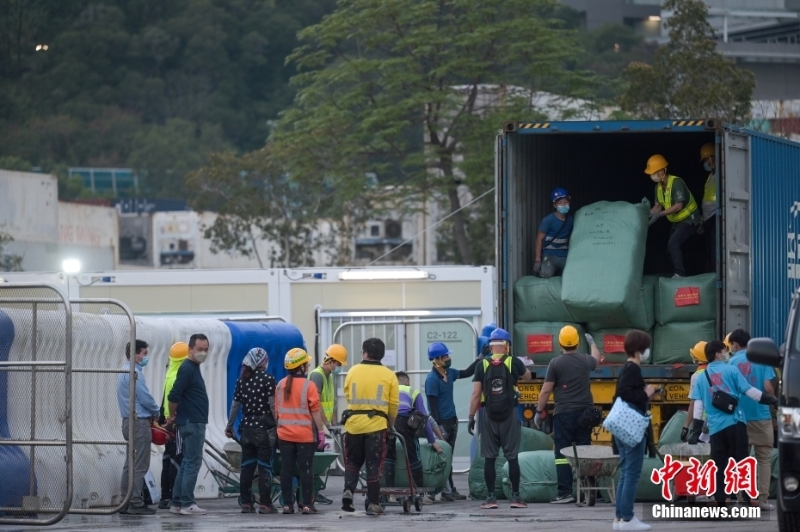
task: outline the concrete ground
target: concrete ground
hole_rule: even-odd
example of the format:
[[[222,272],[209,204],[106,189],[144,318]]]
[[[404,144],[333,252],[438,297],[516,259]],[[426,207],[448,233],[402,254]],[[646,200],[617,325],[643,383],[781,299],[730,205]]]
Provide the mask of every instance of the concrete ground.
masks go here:
[[[507,501],[501,500],[499,510],[480,510],[478,501],[438,502],[431,505],[424,505],[421,514],[414,511],[409,515],[403,515],[400,506],[388,506],[384,516],[367,516],[364,511],[364,499],[358,494],[355,501],[356,513],[343,512],[340,507],[340,498],[343,484],[343,477],[331,477],[324,493],[335,501],[331,506],[318,505],[319,515],[273,515],[241,514],[235,498],[198,501],[199,505],[209,511],[209,515],[194,517],[174,515],[162,510],[153,516],[92,516],[70,515],[58,524],[48,527],[0,526],[0,531],[110,531],[147,530],[171,532],[207,532],[253,530],[370,532],[378,529],[388,532],[410,532],[415,528],[423,532],[452,532],[512,530],[586,530],[599,531],[610,530],[615,508],[599,501],[595,507],[578,507],[574,505],[530,504],[527,509],[510,509]],[[691,528],[693,532],[709,530],[760,532],[777,530],[775,511],[759,520],[691,521],[661,521],[643,518],[644,505],[636,504],[636,515],[653,526],[653,531],[676,531]],[[464,494],[468,494],[467,475],[455,475],[456,487]]]

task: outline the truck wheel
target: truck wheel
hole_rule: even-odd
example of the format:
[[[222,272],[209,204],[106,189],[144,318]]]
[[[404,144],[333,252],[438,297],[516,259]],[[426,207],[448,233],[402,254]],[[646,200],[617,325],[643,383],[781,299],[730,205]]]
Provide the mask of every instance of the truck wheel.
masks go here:
[[[777,516],[779,532],[795,532],[800,531],[800,512],[787,512],[782,510],[780,501],[779,499],[776,503],[778,515]]]

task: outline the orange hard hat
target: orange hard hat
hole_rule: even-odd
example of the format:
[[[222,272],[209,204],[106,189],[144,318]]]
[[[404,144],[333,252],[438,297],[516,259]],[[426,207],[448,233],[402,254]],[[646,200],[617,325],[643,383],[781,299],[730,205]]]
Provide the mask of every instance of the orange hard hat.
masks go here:
[[[700,150],[700,159],[701,161],[706,158],[715,156],[715,149],[713,144],[707,143],[702,146]]]
[[[644,172],[649,175],[651,175],[669,166],[666,160],[663,156],[659,154],[655,154],[650,157],[647,162],[647,166]]]

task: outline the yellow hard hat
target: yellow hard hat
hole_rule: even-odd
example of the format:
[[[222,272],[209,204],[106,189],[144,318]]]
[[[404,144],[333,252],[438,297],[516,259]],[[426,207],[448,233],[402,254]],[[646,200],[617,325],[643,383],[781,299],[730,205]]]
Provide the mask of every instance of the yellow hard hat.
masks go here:
[[[290,370],[295,369],[310,361],[310,358],[306,351],[300,348],[293,348],[286,353],[284,361],[284,365],[285,369]]]
[[[647,166],[644,172],[649,175],[651,175],[667,167],[668,165],[667,161],[663,156],[659,154],[655,154],[648,159]]]
[[[728,349],[729,351],[731,347],[731,343],[730,338],[732,333],[728,333],[725,337],[723,341],[723,342]]]
[[[347,364],[347,350],[343,345],[339,344],[332,344],[326,349],[325,353],[328,358],[333,359],[343,365]]]
[[[707,363],[707,358],[705,354],[706,341],[699,341],[691,350],[690,348],[690,353],[693,359],[702,363]]]
[[[702,146],[700,150],[700,159],[701,161],[706,158],[715,156],[715,149],[713,144],[707,143]]]
[[[169,357],[174,360],[178,360],[183,359],[188,357],[189,351],[189,347],[187,343],[182,341],[176,343],[172,345],[169,351]]]
[[[571,348],[579,346],[579,337],[578,332],[576,328],[570,325],[564,327],[560,330],[559,337],[559,344],[563,347]]]

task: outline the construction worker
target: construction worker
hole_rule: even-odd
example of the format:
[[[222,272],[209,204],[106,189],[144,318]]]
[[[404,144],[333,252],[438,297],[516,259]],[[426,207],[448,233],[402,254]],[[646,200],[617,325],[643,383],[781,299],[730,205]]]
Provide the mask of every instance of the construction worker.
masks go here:
[[[718,505],[725,504],[727,497],[725,489],[725,471],[730,457],[738,463],[749,455],[748,433],[742,406],[742,402],[745,396],[762,405],[777,405],[777,398],[750,385],[736,367],[727,363],[730,357],[723,342],[716,340],[707,343],[705,348],[706,358],[711,362],[703,373],[702,378],[698,378],[689,398],[694,400],[693,420],[687,440],[689,444],[697,444],[703,427],[703,415],[705,411],[710,435],[710,455],[717,467],[716,490],[713,496]],[[730,412],[721,410],[712,404],[713,396],[726,400],[719,392],[739,402]],[[750,503],[749,495],[742,491],[742,497],[746,503]]]
[[[655,192],[655,202],[650,211],[650,226],[665,215],[672,224],[668,246],[669,253],[673,264],[674,272],[673,278],[678,278],[686,276],[681,245],[696,232],[701,219],[695,200],[682,178],[667,174],[667,160],[661,155],[657,154],[649,157],[645,171],[656,185]]]
[[[509,478],[512,490],[511,501],[511,508],[526,508],[527,504],[523,502],[519,494],[519,488],[521,472],[517,456],[519,451],[521,436],[521,425],[516,411],[518,394],[516,387],[517,381],[530,379],[530,374],[521,359],[510,355],[511,340],[508,332],[501,328],[497,328],[490,335],[491,357],[482,359],[477,366],[473,379],[473,391],[470,403],[468,431],[473,435],[476,422],[475,415],[481,406],[481,421],[480,444],[481,456],[485,459],[484,478],[488,492],[487,500],[481,505],[482,509],[498,509],[497,498],[494,492],[496,471],[495,464],[501,447],[509,467]]]
[[[771,473],[771,452],[773,448],[774,440],[772,421],[772,416],[769,405],[760,404],[749,397],[742,397],[741,406],[745,418],[749,445],[754,446],[757,463],[757,487],[759,492],[758,501],[750,501],[753,506],[757,505],[766,510],[771,510],[775,508],[768,502]],[[728,363],[737,368],[749,385],[769,395],[776,395],[772,382],[776,375],[772,367],[749,362],[746,355],[746,346],[751,338],[749,333],[741,329],[736,329],[730,335],[731,351],[733,355]]]
[[[575,327],[569,325],[561,328],[558,340],[563,353],[550,361],[540,393],[536,413],[534,417],[534,424],[538,429],[547,415],[546,406],[551,393],[555,392],[553,415],[553,433],[555,445],[554,451],[558,483],[557,497],[550,502],[557,505],[576,502],[572,495],[573,479],[572,470],[567,460],[561,453],[561,449],[569,447],[574,443],[578,445],[590,445],[592,428],[580,425],[579,420],[586,409],[594,406],[590,380],[590,374],[601,360],[601,354],[591,335],[585,335],[591,346],[591,355],[579,353],[579,334]]]
[[[574,224],[574,218],[568,215],[570,208],[570,195],[564,188],[556,188],[550,193],[550,198],[554,211],[543,218],[539,226],[535,246],[535,254],[534,273],[544,278],[549,278],[562,273],[566,263],[570,237]]]
[[[165,447],[162,460],[161,487],[161,498],[158,505],[158,509],[168,509],[172,498],[172,490],[182,458],[182,443],[179,431],[172,427],[167,428],[175,433],[175,437],[169,439]],[[188,356],[190,347],[184,342],[177,342],[170,347],[169,358],[163,391],[160,423],[163,425],[170,414],[167,398],[175,381],[179,367]]]
[[[387,430],[393,429],[399,406],[399,385],[396,375],[381,363],[385,353],[385,343],[377,338],[369,338],[362,343],[362,362],[349,370],[344,383],[344,392],[348,405],[342,417],[342,423],[346,432],[344,437],[345,459],[345,484],[342,499],[342,510],[350,512],[356,511],[353,505],[353,495],[359,480],[359,472],[366,462],[367,484],[367,515],[379,515],[384,513],[380,503],[380,486],[383,463],[386,451]]]
[[[395,429],[404,440],[405,450],[410,466],[412,476],[415,486],[419,488],[423,487],[423,472],[419,442],[417,435],[418,429],[409,426],[409,419],[416,416],[418,421],[424,423],[426,439],[437,453],[442,453],[443,451],[436,441],[432,425],[428,421],[428,415],[425,409],[423,398],[419,391],[410,387],[410,377],[404,372],[400,371],[396,373],[399,385],[399,405]],[[389,439],[384,468],[384,479],[387,487],[395,487],[395,472],[396,450],[393,436]]]
[[[454,400],[454,384],[457,379],[473,377],[478,360],[473,361],[465,370],[459,370],[451,367],[452,362],[451,357],[452,353],[444,343],[434,342],[428,348],[428,357],[433,366],[426,378],[425,385],[425,392],[430,413],[440,427],[448,444],[454,449],[457,440],[458,424],[457,412]],[[463,500],[467,497],[459,493],[455,487],[451,473],[447,485],[442,489],[441,500],[451,502],[455,500]],[[436,495],[427,496],[432,499]]]
[[[275,393],[275,406],[277,421],[279,446],[281,457],[281,491],[284,501],[283,514],[295,514],[293,480],[296,468],[298,472],[303,501],[297,501],[298,509],[304,514],[318,513],[314,505],[313,486],[313,462],[317,439],[324,439],[324,434],[314,434],[315,431],[321,431],[327,424],[321,413],[319,393],[315,385],[306,378],[310,359],[306,351],[299,348],[293,348],[287,352],[284,358],[284,368],[290,373],[278,383]]]
[[[341,373],[342,368],[347,362],[347,350],[343,345],[333,344],[325,350],[325,357],[322,363],[310,373],[309,378],[317,387],[320,395],[320,402],[325,419],[328,424],[333,424],[334,407],[336,396],[335,377]],[[317,503],[328,505],[334,502],[318,492],[315,499]],[[319,452],[324,451],[325,439],[321,438],[316,449]],[[321,432],[321,427],[317,427],[317,433]]]
[[[706,341],[700,341],[689,351],[693,362],[697,366],[697,370],[692,375],[690,381],[690,388],[689,395],[691,396],[698,377],[708,366],[708,362],[706,358],[705,351]],[[688,437],[689,428],[693,420],[694,404],[694,400],[690,400],[686,420],[680,436],[681,441],[686,442]],[[705,443],[709,442],[711,437],[706,433],[701,433],[699,440]]]
[[[717,181],[715,159],[715,148],[713,143],[707,143],[702,146],[700,150],[700,161],[708,175],[704,187],[703,196],[701,204],[702,216],[703,223],[698,230],[698,234],[704,235],[706,246],[706,255],[708,266],[713,272],[716,264],[716,224],[717,202],[716,194],[717,186]]]

